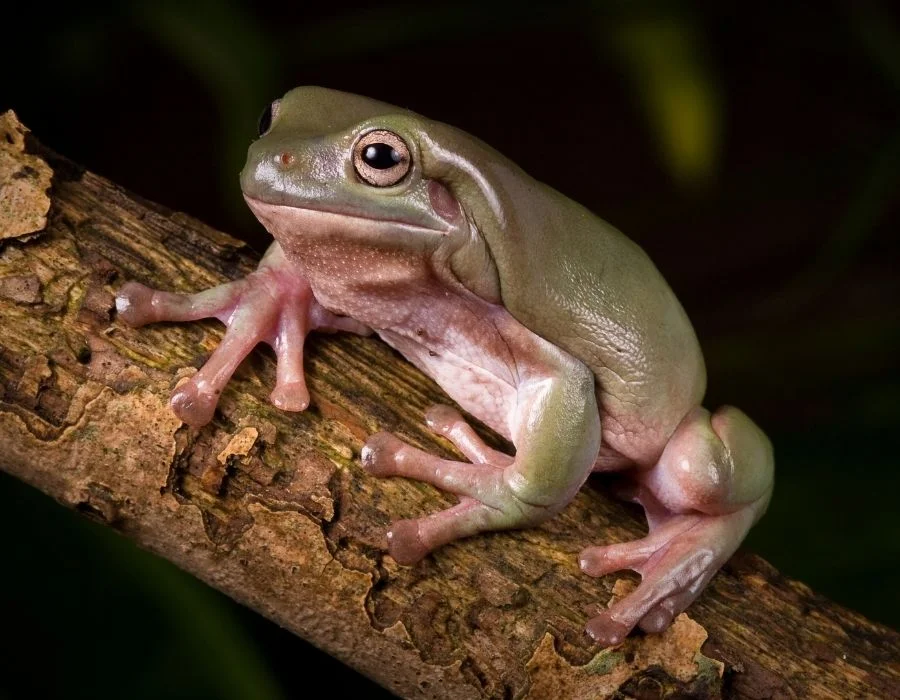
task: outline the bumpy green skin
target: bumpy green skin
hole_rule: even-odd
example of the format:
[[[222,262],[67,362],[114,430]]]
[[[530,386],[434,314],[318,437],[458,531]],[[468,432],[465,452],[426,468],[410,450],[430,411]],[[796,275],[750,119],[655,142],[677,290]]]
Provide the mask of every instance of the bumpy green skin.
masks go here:
[[[372,435],[362,452],[363,463],[372,474],[423,479],[462,497],[458,506],[428,517],[396,523],[388,534],[392,555],[402,563],[413,563],[441,544],[486,530],[528,526],[556,513],[571,499],[591,470],[632,470],[634,486],[627,494],[645,507],[651,532],[640,542],[584,549],[579,564],[595,577],[626,567],[640,572],[644,580],[635,592],[589,622],[586,630],[601,643],[616,644],[637,624],[651,633],[665,628],[698,594],[764,511],[773,488],[772,446],[759,428],[737,408],[725,407],[712,414],[699,406],[705,390],[705,369],[696,336],[678,300],[642,250],[613,227],[553,189],[537,181],[481,141],[452,127],[372,99],[304,86],[273,103],[271,124],[250,148],[240,183],[249,206],[277,240],[255,277],[222,291],[181,298],[132,285],[119,293],[119,306],[134,323],[215,315],[230,325],[223,346],[191,383],[182,384],[172,404],[187,422],[205,423],[230,372],[256,341],[270,342],[279,354],[279,377],[273,400],[288,410],[302,410],[308,403],[299,357],[304,335],[313,328],[373,331],[436,379],[460,405],[511,439],[517,450],[514,458],[486,447],[458,413],[446,407],[429,413],[428,425],[451,440],[474,464],[445,461],[412,448],[389,434]],[[396,147],[397,162],[379,166],[377,186],[363,171],[362,149],[375,135]]]

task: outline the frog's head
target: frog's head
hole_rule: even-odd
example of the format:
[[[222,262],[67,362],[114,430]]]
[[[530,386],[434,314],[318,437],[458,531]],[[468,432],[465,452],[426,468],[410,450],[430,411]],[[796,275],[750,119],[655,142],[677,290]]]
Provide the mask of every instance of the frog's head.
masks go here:
[[[485,242],[475,226],[459,190],[454,191],[454,177],[461,170],[460,141],[477,142],[464,133],[406,110],[364,97],[317,87],[295,88],[267,108],[259,121],[260,137],[250,146],[240,185],[250,208],[292,258],[304,259],[314,247],[339,240],[360,243],[371,248],[395,251],[417,251],[448,262],[448,268],[464,268],[465,285],[485,298],[499,298],[496,277]]]

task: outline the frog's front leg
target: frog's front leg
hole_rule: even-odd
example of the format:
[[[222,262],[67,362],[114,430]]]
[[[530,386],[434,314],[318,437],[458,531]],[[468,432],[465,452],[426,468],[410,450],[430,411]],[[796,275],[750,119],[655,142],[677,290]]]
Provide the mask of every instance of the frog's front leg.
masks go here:
[[[400,476],[422,480],[461,497],[459,505],[428,516],[394,523],[388,533],[389,552],[401,564],[412,564],[443,544],[484,531],[532,526],[559,512],[574,496],[592,470],[600,446],[600,426],[592,372],[579,361],[541,341],[540,355],[530,371],[520,366],[516,405],[510,408],[515,458],[486,446],[458,412],[445,406],[432,408],[425,417],[430,428],[448,438],[472,463],[445,460],[408,445],[389,433],[374,434],[364,446],[361,457],[366,470],[378,476]]]
[[[594,639],[606,645],[618,644],[637,625],[648,632],[660,632],[697,598],[711,578],[737,548],[752,525],[762,516],[771,496],[774,466],[771,443],[757,426],[740,410],[726,406],[712,415],[703,408],[696,408],[681,421],[654,467],[638,475],[628,497],[645,507],[650,531],[645,538],[633,542],[586,548],[580,555],[580,567],[591,576],[600,576],[628,568],[641,574],[642,582],[632,593],[589,621],[586,629]]]
[[[277,355],[276,385],[270,396],[272,403],[285,410],[303,411],[310,401],[303,370],[303,348],[306,335],[312,330],[331,331],[343,330],[363,334],[372,332],[366,326],[350,318],[336,316],[319,305],[302,273],[286,259],[280,245],[273,243],[254,272],[244,278],[191,295],[183,295],[152,289],[135,282],[126,283],[118,292],[116,302],[119,317],[133,327],[163,321],[189,321],[215,317],[228,326],[223,340],[200,370],[174,391],[170,402],[173,410],[185,423],[199,428],[211,420],[221,392],[241,361],[261,342],[271,344]]]

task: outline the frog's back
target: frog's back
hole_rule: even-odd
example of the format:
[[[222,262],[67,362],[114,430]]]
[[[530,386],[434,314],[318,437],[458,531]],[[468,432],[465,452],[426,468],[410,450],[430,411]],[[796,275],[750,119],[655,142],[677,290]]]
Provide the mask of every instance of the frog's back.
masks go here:
[[[520,183],[527,206],[512,214],[517,220],[511,223],[512,240],[499,251],[491,245],[498,268],[504,304],[520,322],[586,363],[596,376],[605,442],[620,453],[639,462],[655,462],[673,430],[690,409],[699,404],[705,391],[705,368],[699,344],[688,317],[669,286],[643,250],[611,225],[549,187],[524,178]],[[524,271],[515,276],[517,284],[504,284],[514,270]]]
[[[454,127],[431,121],[424,127],[430,146],[423,150],[427,175],[441,179],[467,208],[467,214],[485,240],[497,272],[502,303],[515,318],[532,331],[583,361],[595,373],[605,444],[629,460],[652,465],[682,418],[701,401],[706,385],[705,367],[697,338],[683,308],[653,263],[639,246],[584,207],[537,180],[488,145]]]

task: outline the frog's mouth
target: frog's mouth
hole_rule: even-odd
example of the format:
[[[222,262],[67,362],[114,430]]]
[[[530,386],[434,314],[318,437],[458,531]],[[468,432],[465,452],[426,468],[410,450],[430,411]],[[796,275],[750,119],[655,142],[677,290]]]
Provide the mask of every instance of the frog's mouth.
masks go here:
[[[394,245],[406,247],[418,247],[436,242],[452,232],[450,227],[437,228],[398,219],[383,219],[365,215],[358,212],[292,204],[274,204],[244,194],[244,198],[252,212],[268,231],[285,247],[289,247],[292,239],[315,237],[322,235],[347,237],[352,239],[379,242],[384,245],[387,239]]]

